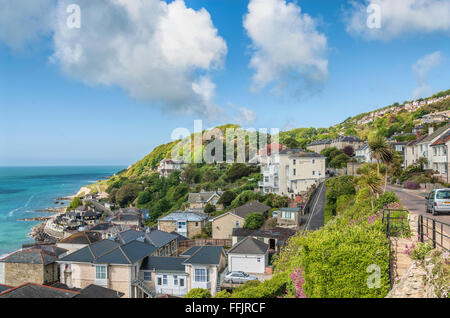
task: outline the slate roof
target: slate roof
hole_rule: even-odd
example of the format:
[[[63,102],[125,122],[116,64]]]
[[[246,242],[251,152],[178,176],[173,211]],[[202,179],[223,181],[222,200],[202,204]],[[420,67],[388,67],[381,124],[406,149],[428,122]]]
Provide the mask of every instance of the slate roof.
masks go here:
[[[208,219],[208,215],[204,213],[199,212],[185,211],[180,211],[178,212],[174,212],[167,215],[159,219],[159,221],[187,221],[200,222],[205,220]]]
[[[74,262],[100,264],[117,264],[122,265],[134,264],[138,261],[152,254],[156,249],[156,247],[147,243],[141,242],[135,240],[123,245],[111,240],[104,240],[95,243],[89,246],[87,246],[73,253],[68,255],[60,260],[62,262]]]
[[[57,255],[50,250],[39,247],[31,247],[33,248],[28,248],[17,251],[11,254],[0,260],[0,262],[7,263],[33,264],[38,264],[46,266],[47,265],[53,263],[57,260]]]
[[[424,136],[420,136],[416,139],[411,141],[406,144],[407,148],[409,146],[412,146],[420,142],[428,136],[426,135],[422,135]]]
[[[59,243],[68,244],[92,244],[96,242],[101,240],[101,236],[100,233],[96,232],[84,231],[86,232],[80,232],[72,235],[60,241]]]
[[[246,238],[235,244],[228,252],[228,254],[252,254],[259,255],[264,254],[268,251],[269,246],[263,242],[252,237],[246,237]]]
[[[424,138],[421,142],[421,143],[425,143],[430,142],[437,137],[442,134],[448,129],[450,128],[450,123],[449,123],[444,126],[437,129],[431,134],[430,134]]]
[[[182,263],[187,259],[184,257],[161,257],[153,256],[145,259],[142,264],[140,269],[143,270],[165,272],[185,272],[185,267]]]
[[[183,264],[192,264],[213,265],[219,265],[221,257],[224,251],[222,246],[217,246],[205,245],[207,246],[202,246],[188,258],[186,259]]]
[[[158,248],[165,245],[178,238],[178,236],[173,234],[158,230],[153,230],[145,234],[148,239],[150,243]]]
[[[436,140],[431,146],[435,146],[444,144],[450,140],[450,130],[449,130]]]
[[[257,212],[263,213],[267,212],[271,210],[271,207],[268,206],[257,201],[253,201],[245,204],[230,211],[232,213],[244,218],[248,215]]]
[[[293,212],[297,213],[301,212],[301,208],[283,207],[285,208],[280,208],[279,211],[284,212]]]
[[[125,294],[108,288],[103,287],[92,284],[85,288],[80,291],[79,292],[74,298],[121,298]]]
[[[189,257],[191,256],[203,246],[194,246],[185,251],[181,254],[180,255],[180,256]]]
[[[128,229],[130,230],[126,230],[119,233],[117,235],[115,238],[116,241],[122,243],[120,244],[125,244],[135,240],[140,240],[145,238],[145,233],[141,231],[139,231],[132,229]]]
[[[291,157],[295,157],[314,158],[324,158],[324,156],[314,152],[309,152],[305,151],[302,149],[282,149],[279,154],[282,155],[288,155]]]
[[[78,292],[71,291],[37,284],[33,283],[28,283],[11,289],[0,294],[0,298],[72,298],[76,296]]]
[[[12,286],[11,286],[0,284],[0,293],[2,293],[13,288]]]
[[[178,238],[177,239],[178,242],[183,241],[189,240],[190,239],[180,234],[175,231],[172,232],[169,233],[173,235],[174,235]]]
[[[204,203],[208,202],[216,193],[219,197],[223,194],[221,192],[211,191],[207,192],[193,193],[189,193],[188,200],[189,203]]]
[[[280,242],[284,242],[296,233],[296,231],[292,229],[286,228],[276,227],[271,229],[257,230],[253,230],[241,228],[234,228],[231,236],[240,237],[245,237],[249,236],[258,237],[272,238],[276,239]]]

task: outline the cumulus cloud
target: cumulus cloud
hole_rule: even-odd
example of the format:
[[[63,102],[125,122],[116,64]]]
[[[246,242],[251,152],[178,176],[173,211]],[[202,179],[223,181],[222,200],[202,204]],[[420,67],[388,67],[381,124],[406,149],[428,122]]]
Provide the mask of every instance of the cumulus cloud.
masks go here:
[[[234,115],[231,119],[231,121],[241,125],[249,125],[254,124],[258,117],[256,112],[250,109],[245,107],[237,106],[234,104],[229,102],[228,105],[230,109],[234,111]]]
[[[17,50],[22,50],[30,43],[35,42],[43,36],[51,34],[52,30],[52,20],[54,12],[54,0],[0,0],[0,43]]]
[[[249,65],[254,71],[252,90],[259,90],[271,84],[278,90],[290,87],[297,91],[306,85],[310,86],[325,82],[328,76],[328,61],[325,57],[327,49],[327,36],[317,31],[317,22],[307,14],[301,12],[301,8],[294,3],[288,3],[284,0],[250,0],[248,7],[248,12],[244,18],[244,26],[251,41],[252,57]]]
[[[431,92],[431,88],[428,82],[428,75],[431,70],[441,65],[443,59],[442,55],[438,50],[436,52],[426,55],[418,60],[413,66],[412,68],[415,75],[416,76],[417,86],[414,91],[413,96],[415,98],[423,97]]]
[[[81,9],[81,29],[68,27],[67,20],[69,16],[67,9],[74,0],[25,0],[0,0],[6,7],[6,12],[2,9],[2,15],[13,16],[6,21],[1,20],[0,26],[7,25],[6,30],[15,30],[16,35],[0,31],[0,40],[11,47],[15,47],[44,33],[49,33],[53,40],[54,51],[50,60],[56,64],[69,76],[91,85],[101,84],[121,87],[132,97],[138,100],[159,105],[176,113],[198,115],[212,119],[219,118],[223,110],[214,103],[215,87],[210,74],[222,67],[227,53],[227,45],[213,24],[210,14],[205,9],[195,10],[187,7],[183,0],[176,0],[170,3],[159,0],[106,0],[102,1],[76,0]],[[29,21],[36,24],[35,30],[26,26]],[[11,20],[19,16],[16,22]]]
[[[446,0],[364,0],[363,3],[351,0],[349,9],[345,11],[344,16],[347,26],[347,31],[352,34],[362,36],[367,39],[378,40],[390,40],[404,34],[421,33],[425,34],[437,31],[450,32],[450,1]],[[378,5],[381,10],[381,28],[370,28],[366,25],[369,14],[367,11],[368,5]]]

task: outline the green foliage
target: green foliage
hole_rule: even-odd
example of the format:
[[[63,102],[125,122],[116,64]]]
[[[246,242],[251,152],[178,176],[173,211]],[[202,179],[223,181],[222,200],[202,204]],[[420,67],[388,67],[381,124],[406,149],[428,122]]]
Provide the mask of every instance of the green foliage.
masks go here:
[[[218,201],[218,203],[223,205],[226,208],[230,206],[232,202],[236,197],[237,195],[232,191],[228,190],[224,192]]]
[[[251,201],[262,201],[264,197],[261,193],[252,191],[253,190],[246,190],[237,196],[233,201],[230,207],[235,208],[247,203]]]
[[[242,163],[234,163],[227,171],[225,175],[225,180],[229,182],[233,182],[244,177],[249,175],[251,171],[247,165]]]
[[[356,192],[354,184],[354,177],[350,176],[343,176],[334,178],[327,180],[326,185],[326,198],[325,213],[328,220],[330,216],[335,216],[337,207],[337,201],[340,196],[347,195],[354,195]]]
[[[70,205],[68,206],[67,211],[71,211],[83,205],[82,199],[79,197],[75,197],[72,201]]]
[[[232,298],[275,298],[284,295],[289,279],[285,273],[280,273],[282,274],[275,275],[269,280],[259,283],[248,282],[243,285],[235,290],[232,295]]]
[[[245,222],[243,227],[246,229],[250,229],[252,230],[261,228],[264,222],[264,217],[261,213],[257,212],[250,214],[245,218]]]
[[[140,191],[142,191],[142,186],[138,184],[129,183],[131,184],[127,184],[119,189],[116,194],[115,197],[116,202],[122,207],[125,207],[131,204],[138,196]]]
[[[408,246],[406,246],[407,250],[407,252],[413,260],[424,260],[427,255],[433,250],[433,248],[431,244],[419,242],[417,245],[413,246],[412,249],[408,249]]]
[[[345,168],[350,159],[350,157],[344,153],[341,153],[336,156],[330,161],[329,166],[333,168]]]
[[[210,204],[211,203],[207,203],[204,209],[204,212],[210,214],[214,213],[215,211],[216,213],[216,208],[215,206]]]
[[[193,288],[186,294],[184,298],[192,298],[190,299],[197,298],[212,298],[210,291],[205,289],[199,288]]]
[[[232,296],[233,295],[226,290],[222,290],[222,291],[216,293],[215,298],[231,298]]]

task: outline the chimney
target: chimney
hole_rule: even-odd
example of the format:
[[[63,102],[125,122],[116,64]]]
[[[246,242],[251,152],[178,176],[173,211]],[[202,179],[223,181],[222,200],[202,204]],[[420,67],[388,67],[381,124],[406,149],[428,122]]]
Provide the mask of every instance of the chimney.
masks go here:
[[[430,135],[434,133],[434,127],[433,126],[429,126],[428,130],[428,134]]]

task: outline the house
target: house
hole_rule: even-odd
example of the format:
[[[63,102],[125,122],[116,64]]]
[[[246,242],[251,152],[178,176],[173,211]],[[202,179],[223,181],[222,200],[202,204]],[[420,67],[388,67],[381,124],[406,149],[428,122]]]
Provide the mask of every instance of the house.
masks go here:
[[[281,208],[278,210],[277,217],[277,223],[279,227],[286,227],[295,228],[301,225],[301,218],[303,210],[300,208]]]
[[[429,127],[429,131],[428,136],[424,138],[424,139],[417,143],[419,150],[419,158],[423,157],[427,159],[427,162],[424,167],[426,169],[433,169],[433,159],[432,152],[430,148],[431,144],[432,144],[439,138],[444,134],[450,130],[450,123],[447,123],[446,125],[439,128],[435,130],[434,129],[433,127]]]
[[[205,227],[208,220],[208,215],[204,213],[200,212],[188,211],[177,211],[179,212],[174,212],[167,215],[158,219],[158,230],[170,233],[174,231],[181,235],[191,239],[196,236],[202,234],[202,229]]]
[[[293,229],[286,228],[280,227],[274,227],[276,228],[266,229],[253,230],[242,228],[237,228],[233,229],[232,242],[233,246],[239,242],[247,237],[252,237],[259,240],[263,242],[269,246],[269,252],[279,252],[285,244],[289,238],[297,233],[297,231]]]
[[[144,219],[142,214],[139,210],[127,209],[125,210],[120,210],[115,216],[110,219],[110,222],[116,225],[128,226],[129,227],[140,228],[142,227],[144,223]]]
[[[415,140],[408,142],[405,146],[404,167],[408,167],[417,163],[421,157],[419,155],[419,150],[418,143],[422,141],[423,139],[427,137],[427,135],[422,135],[424,136],[420,136]]]
[[[237,271],[242,271],[247,273],[264,274],[266,268],[269,264],[269,257],[268,252],[269,246],[263,242],[252,237],[247,237],[240,241],[233,246],[227,253],[228,257],[228,272]]]
[[[253,213],[260,213],[267,217],[271,207],[261,203],[257,201],[253,201],[245,204],[239,207],[224,214],[218,216],[211,220],[212,224],[212,235],[213,239],[230,239],[232,236],[232,232],[234,228],[243,227],[245,222],[245,218],[249,215]]]
[[[186,258],[183,263],[185,266],[185,271],[187,274],[188,279],[187,283],[188,291],[194,288],[200,288],[209,290],[214,297],[220,285],[220,275],[225,268],[226,260],[226,256],[222,246],[215,246],[207,245],[205,246],[195,246],[184,252],[181,256]]]
[[[18,286],[26,283],[47,284],[51,284],[59,280],[58,273],[58,265],[56,262],[59,256],[65,253],[66,250],[53,246],[36,246],[28,248],[22,249],[10,254],[4,258],[0,260],[0,284],[3,284],[11,286]]]
[[[320,140],[314,141],[307,145],[306,147],[307,149],[316,153],[321,153],[323,150],[331,147],[332,141],[331,139],[323,139],[325,140]]]
[[[177,255],[178,246],[177,241],[177,236],[163,231],[155,230],[149,230],[146,232],[139,231],[132,229],[130,229],[125,231],[118,234],[114,239],[116,241],[122,244],[125,244],[135,240],[138,240],[152,245],[156,247],[157,251],[154,255],[163,256],[173,256]]]
[[[360,163],[372,163],[376,162],[376,160],[372,158],[371,152],[368,144],[366,143],[365,143],[359,147],[355,150],[355,159]]]
[[[200,209],[200,210],[204,209],[207,204],[209,204],[215,206],[217,210],[221,210],[223,209],[223,205],[217,203],[221,196],[223,192],[219,191],[211,191],[211,192],[189,193],[188,199],[189,205],[189,209]]]
[[[185,296],[188,291],[188,275],[186,272],[184,263],[186,257],[158,257],[149,257],[145,259],[140,268],[141,274],[141,278],[146,286],[148,288],[154,291],[157,296],[166,294],[174,296]]]
[[[112,289],[119,292],[123,293],[125,298],[143,298],[146,291],[139,282],[139,271],[143,261],[149,256],[153,256],[157,249],[155,246],[136,240],[130,242],[125,244],[121,244],[112,240],[102,240],[81,249],[58,260],[60,267],[60,281],[71,288],[84,288],[92,284]]]
[[[102,239],[108,239],[114,237],[119,233],[126,230],[127,230],[131,228],[128,226],[122,225],[118,225],[111,223],[99,223],[89,229],[89,231],[94,232],[96,232],[100,234]]]
[[[26,283],[19,286],[3,291],[0,290],[0,298],[36,298],[40,299],[45,298],[119,298],[123,296],[123,294],[110,289],[94,285],[90,285],[82,290],[76,290],[65,288],[60,288],[52,286],[46,286],[34,283]]]
[[[449,178],[448,179],[449,160],[448,153],[450,141],[450,130],[440,136],[437,140],[430,145],[430,149],[432,160],[432,164],[431,168],[437,173],[437,177],[448,184]]]
[[[69,254],[80,249],[103,239],[100,233],[97,232],[85,231],[82,232],[76,233],[66,238],[59,241],[56,245],[58,247],[67,250],[66,254]]]
[[[361,139],[355,136],[341,136],[333,140],[329,139],[315,141],[307,145],[307,149],[314,152],[319,153],[325,149],[335,147],[341,150],[350,145],[353,149],[357,149],[365,143]]]
[[[187,164],[182,161],[178,160],[170,159],[163,159],[160,163],[157,170],[160,175],[164,177],[168,177],[169,175],[175,171],[177,171],[181,170],[185,168]]]

